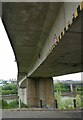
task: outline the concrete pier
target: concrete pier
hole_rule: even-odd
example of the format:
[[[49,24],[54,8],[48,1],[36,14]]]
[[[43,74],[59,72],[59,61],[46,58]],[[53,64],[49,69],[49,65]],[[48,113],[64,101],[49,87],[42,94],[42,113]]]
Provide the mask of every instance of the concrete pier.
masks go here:
[[[28,107],[49,107],[47,106],[53,107],[54,105],[54,98],[53,83],[53,79],[49,77],[47,79],[47,77],[45,78],[28,78],[27,81],[26,88],[20,88],[19,90],[19,94],[20,98],[23,103],[27,104]]]

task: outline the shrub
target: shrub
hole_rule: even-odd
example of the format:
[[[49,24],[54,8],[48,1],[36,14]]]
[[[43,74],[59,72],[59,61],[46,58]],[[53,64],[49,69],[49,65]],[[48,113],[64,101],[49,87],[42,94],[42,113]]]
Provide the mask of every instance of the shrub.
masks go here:
[[[8,108],[17,108],[18,106],[18,100],[15,100],[13,101],[8,104]]]
[[[18,103],[19,105],[18,100],[15,100],[9,103],[8,103],[4,100],[0,100],[0,108],[7,109],[18,108]],[[28,106],[23,103],[21,103],[21,108],[28,108],[26,107]]]
[[[17,94],[17,85],[15,84],[7,84],[3,86],[2,87],[2,91],[0,89],[0,95],[1,93],[2,92],[2,95],[15,94]]]
[[[8,103],[6,101],[2,100],[2,106],[3,110],[4,108],[8,108]]]
[[[71,98],[67,98],[69,99],[66,99],[63,105],[66,107],[64,108],[71,109],[69,108],[74,108],[73,105],[73,99]]]
[[[62,99],[60,91],[59,93],[55,93],[55,97],[57,101],[58,105],[58,108],[61,109],[73,109],[74,108],[73,97],[65,99]],[[78,108],[83,107],[83,96],[79,95],[77,95],[75,99],[76,99],[76,107]]]
[[[76,101],[77,107],[81,107],[82,105],[81,101],[82,102],[81,100],[83,98],[79,95],[76,96]]]
[[[62,93],[58,92],[56,93],[55,94],[55,99],[57,100],[58,108],[60,108],[61,98],[60,94]]]

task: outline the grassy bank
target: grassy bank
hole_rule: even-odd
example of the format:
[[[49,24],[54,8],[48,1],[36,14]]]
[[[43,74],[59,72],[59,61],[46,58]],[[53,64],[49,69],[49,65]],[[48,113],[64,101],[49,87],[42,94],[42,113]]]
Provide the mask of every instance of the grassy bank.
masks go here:
[[[4,100],[0,100],[0,108],[5,109],[9,109],[18,108],[19,106],[18,100],[15,100],[9,103],[8,102]],[[21,107],[24,108],[28,107],[24,104],[22,103],[21,103]]]
[[[76,97],[69,97],[66,99],[63,98],[65,97],[62,97],[60,93],[55,93],[54,96],[57,101],[57,105],[59,109],[73,109],[74,107],[74,102],[73,101],[75,98],[76,102],[76,108],[80,108],[83,107],[83,96],[81,95],[76,95]]]

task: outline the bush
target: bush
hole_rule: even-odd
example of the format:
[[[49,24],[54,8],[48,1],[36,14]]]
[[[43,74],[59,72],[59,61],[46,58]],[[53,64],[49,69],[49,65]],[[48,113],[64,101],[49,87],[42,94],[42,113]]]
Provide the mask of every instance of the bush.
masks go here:
[[[8,108],[8,103],[6,101],[2,100],[2,107],[3,109]]]
[[[4,86],[2,86],[2,92],[1,89],[0,90],[0,95],[2,93],[2,95],[15,94],[17,94],[17,85],[15,84],[8,84]]]
[[[9,109],[14,108],[18,108],[18,101],[16,100],[12,101],[14,102],[7,103],[7,101],[3,100],[1,101],[0,101],[2,104],[2,109]]]
[[[9,90],[4,91],[6,90],[2,90],[2,95],[6,95],[11,94],[11,91]]]
[[[74,107],[73,99],[74,99],[73,97],[69,98],[63,100],[61,96],[61,93],[57,92],[59,93],[55,93],[55,98],[57,101],[59,110],[60,109],[73,109]],[[77,100],[76,101],[76,107],[78,108],[83,107],[83,96],[79,95],[77,95],[75,99]]]
[[[15,100],[13,101],[8,104],[8,108],[18,108],[18,100]]]
[[[61,99],[61,95],[60,97],[61,93],[60,92],[56,92],[58,93],[55,93],[55,99],[57,100],[58,108],[60,108]]]
[[[62,83],[62,82],[59,81],[55,83],[54,86],[54,91],[57,92],[57,91],[60,92],[70,92],[70,88]]]
[[[82,107],[82,96],[78,95],[76,97],[76,101],[77,107]]]
[[[65,100],[63,106],[67,109],[74,108],[73,103],[73,99],[71,98],[69,98]]]
[[[0,100],[0,108],[5,109],[19,108],[18,107],[18,103],[19,105],[18,100],[15,100],[9,103],[8,103],[4,100]],[[28,108],[26,107],[28,106],[23,103],[21,103],[21,108]]]

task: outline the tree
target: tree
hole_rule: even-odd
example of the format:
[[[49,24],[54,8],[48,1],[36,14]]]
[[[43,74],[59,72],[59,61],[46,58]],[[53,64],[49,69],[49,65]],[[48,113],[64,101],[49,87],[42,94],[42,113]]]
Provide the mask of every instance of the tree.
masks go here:
[[[63,85],[65,84],[60,81],[58,81],[58,82],[54,84],[54,91],[57,92],[66,92],[70,91],[69,87],[65,85]]]
[[[7,84],[3,86],[2,87],[2,94],[6,95],[9,94],[17,94],[17,85],[15,84]]]

